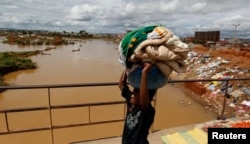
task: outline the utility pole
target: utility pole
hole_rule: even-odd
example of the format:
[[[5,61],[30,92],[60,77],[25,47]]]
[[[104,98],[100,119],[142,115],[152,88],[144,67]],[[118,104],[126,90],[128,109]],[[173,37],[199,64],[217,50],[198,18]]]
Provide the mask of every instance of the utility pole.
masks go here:
[[[244,31],[243,38],[241,42],[244,47],[244,43],[246,35],[246,31]]]
[[[234,44],[236,39],[236,29],[239,25],[240,27],[240,24],[232,24],[234,25],[231,25],[235,27],[234,34],[233,42],[233,46],[234,48]]]

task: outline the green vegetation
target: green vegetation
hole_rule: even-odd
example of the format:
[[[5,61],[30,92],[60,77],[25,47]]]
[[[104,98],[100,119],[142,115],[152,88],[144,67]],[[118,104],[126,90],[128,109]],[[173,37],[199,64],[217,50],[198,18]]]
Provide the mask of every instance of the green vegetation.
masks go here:
[[[8,73],[10,72],[27,69],[33,69],[37,67],[36,63],[32,62],[32,60],[27,58],[26,57],[37,54],[40,51],[29,51],[25,52],[0,52],[0,85],[6,85],[3,81],[3,75]]]
[[[84,30],[80,30],[79,32],[68,32],[64,31],[62,32],[51,31],[39,30],[32,30],[12,29],[0,29],[0,37],[4,37],[4,38],[2,42],[7,44],[28,45],[62,45],[75,44],[69,39],[105,39],[119,41],[121,40],[121,34],[101,33],[90,34]]]
[[[1,75],[0,77],[0,86],[6,85],[3,81],[3,79]],[[0,92],[1,92],[1,91],[0,90]]]
[[[9,34],[6,38],[8,38],[2,42],[8,44],[26,45],[66,45],[70,44],[69,42],[61,38],[63,37],[59,36],[49,37],[33,36],[25,36],[13,34]]]
[[[13,30],[1,31],[0,29],[0,37],[3,36],[6,38],[1,42],[8,44],[27,45],[62,45],[75,44],[70,41],[67,40],[70,38],[82,38],[84,39],[93,38],[95,37],[91,34],[90,34],[83,30],[78,33],[70,32],[62,31],[64,32],[58,32],[42,31],[22,30]]]

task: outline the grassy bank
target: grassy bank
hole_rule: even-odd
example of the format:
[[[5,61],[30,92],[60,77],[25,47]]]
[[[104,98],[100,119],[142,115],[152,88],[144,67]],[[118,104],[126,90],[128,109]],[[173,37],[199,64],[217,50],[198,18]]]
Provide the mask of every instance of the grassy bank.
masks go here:
[[[3,80],[3,76],[8,73],[15,71],[27,69],[33,69],[37,67],[36,63],[32,62],[32,60],[26,57],[28,57],[34,55],[35,55],[39,52],[37,51],[29,51],[25,52],[0,52],[0,85],[6,85]]]

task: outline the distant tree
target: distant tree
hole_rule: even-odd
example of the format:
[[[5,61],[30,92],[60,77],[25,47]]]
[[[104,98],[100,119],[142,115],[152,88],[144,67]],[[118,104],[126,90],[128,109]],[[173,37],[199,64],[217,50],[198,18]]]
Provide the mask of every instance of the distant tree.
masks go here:
[[[24,35],[28,33],[24,30],[21,30],[21,33]]]
[[[31,36],[33,32],[34,31],[29,31],[26,33],[28,33],[30,37],[31,37]]]

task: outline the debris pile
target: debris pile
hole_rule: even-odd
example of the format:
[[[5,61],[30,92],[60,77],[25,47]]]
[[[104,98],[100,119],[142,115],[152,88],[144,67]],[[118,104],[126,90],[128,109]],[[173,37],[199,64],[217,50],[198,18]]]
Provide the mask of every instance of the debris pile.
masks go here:
[[[187,79],[215,79],[238,78],[250,78],[250,57],[248,57],[249,52],[232,50],[229,49],[225,50],[209,50],[209,51],[205,48],[194,48],[194,51],[188,53],[188,57],[186,61],[188,65],[187,72],[183,75]],[[221,116],[221,114],[223,107],[223,103],[226,96],[226,105],[224,114],[227,118],[232,117],[245,116],[250,114],[250,82],[246,80],[247,81],[230,81],[228,85],[227,93],[225,93],[226,86],[224,81],[219,81],[206,82],[192,83],[187,83],[183,86],[191,90],[196,97],[206,103],[205,109],[206,108],[212,109]]]

